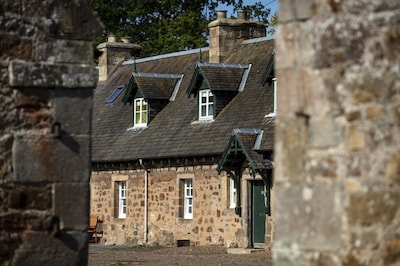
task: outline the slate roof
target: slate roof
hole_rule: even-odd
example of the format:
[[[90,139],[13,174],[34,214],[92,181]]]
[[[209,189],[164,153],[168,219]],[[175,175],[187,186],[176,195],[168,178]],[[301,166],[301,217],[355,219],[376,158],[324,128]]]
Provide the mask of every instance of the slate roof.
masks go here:
[[[248,161],[253,170],[268,169],[273,169],[271,161],[267,159],[263,159],[263,155],[257,152],[254,148],[255,143],[257,139],[260,135],[255,134],[241,133],[237,133],[236,136],[240,143],[246,155]]]
[[[217,171],[220,172],[225,169],[231,169],[236,165],[241,166],[243,160],[246,160],[248,163],[250,168],[255,171],[260,170],[269,169],[273,169],[272,162],[268,159],[263,158],[263,154],[260,152],[260,143],[262,139],[264,131],[260,129],[247,129],[234,129],[231,138],[227,144],[224,152],[217,168]]]
[[[140,90],[142,94],[145,99],[169,99],[171,96],[177,82],[177,80],[180,76],[169,74],[145,73],[133,73],[132,78],[137,86]]]
[[[272,150],[273,124],[273,118],[264,117],[273,111],[273,91],[266,83],[263,87],[262,78],[273,49],[273,41],[262,38],[243,42],[227,57],[226,64],[251,64],[247,80],[243,91],[239,92],[213,121],[207,123],[197,122],[197,99],[192,95],[188,96],[186,92],[193,76],[199,56],[199,50],[188,51],[155,57],[141,59],[136,61],[136,68],[138,72],[149,73],[183,74],[183,78],[174,101],[170,101],[162,111],[158,113],[146,128],[138,129],[132,128],[132,106],[122,103],[123,96],[119,96],[112,104],[104,104],[105,100],[113,93],[117,86],[128,84],[134,70],[133,64],[122,64],[115,72],[107,83],[100,83],[95,91],[94,100],[92,126],[92,162],[101,162],[134,161],[140,159],[156,159],[195,156],[222,155],[234,128],[260,128],[264,130],[263,141],[259,147],[266,150]],[[208,60],[208,50],[201,48],[203,62]]]
[[[193,78],[196,79],[198,75],[202,75],[205,79],[210,87],[211,91],[238,91],[243,75],[244,70],[249,68],[249,65],[231,64],[201,63],[197,63],[195,72]],[[188,94],[192,93],[193,91],[192,85],[194,80],[192,79],[192,83],[189,88]]]

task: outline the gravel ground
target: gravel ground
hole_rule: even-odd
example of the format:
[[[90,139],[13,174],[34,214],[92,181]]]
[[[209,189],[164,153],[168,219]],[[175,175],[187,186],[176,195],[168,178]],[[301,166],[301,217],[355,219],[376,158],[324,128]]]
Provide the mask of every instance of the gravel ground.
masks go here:
[[[272,260],[271,251],[257,251],[250,254],[227,254],[225,247],[209,247],[162,247],[158,246],[154,247],[140,247],[118,246],[107,246],[96,244],[89,244],[89,266],[108,265],[156,265],[206,265],[250,265],[255,266],[260,265],[267,266],[272,265]]]

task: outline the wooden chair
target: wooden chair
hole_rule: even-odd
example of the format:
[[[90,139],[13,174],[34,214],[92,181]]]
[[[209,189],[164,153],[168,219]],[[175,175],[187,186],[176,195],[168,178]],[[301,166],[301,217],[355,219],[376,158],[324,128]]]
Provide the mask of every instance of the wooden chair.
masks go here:
[[[89,242],[92,243],[98,243],[97,231],[98,217],[97,215],[90,215],[89,224],[88,232],[89,234]]]

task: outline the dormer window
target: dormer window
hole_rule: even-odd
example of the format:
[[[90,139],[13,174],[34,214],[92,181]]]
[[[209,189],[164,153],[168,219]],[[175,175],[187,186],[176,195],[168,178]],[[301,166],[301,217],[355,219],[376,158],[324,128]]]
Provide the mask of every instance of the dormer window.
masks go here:
[[[134,127],[143,127],[147,126],[148,116],[148,105],[145,99],[143,98],[137,98],[135,99],[134,100]]]
[[[207,90],[200,90],[199,93],[199,120],[212,120],[214,117],[214,96],[210,89],[205,89]]]
[[[183,76],[184,75],[170,74],[148,73],[138,73],[134,72],[127,86],[123,100],[124,104],[128,103],[133,106],[133,128],[143,128],[150,124],[151,122],[157,115],[170,101],[174,101],[179,89]]]
[[[251,65],[233,64],[198,63],[197,63],[195,71],[193,75],[187,91],[188,96],[194,95],[194,97],[198,97],[198,115],[197,120],[193,123],[214,121],[225,107],[234,99],[237,94],[243,91]]]

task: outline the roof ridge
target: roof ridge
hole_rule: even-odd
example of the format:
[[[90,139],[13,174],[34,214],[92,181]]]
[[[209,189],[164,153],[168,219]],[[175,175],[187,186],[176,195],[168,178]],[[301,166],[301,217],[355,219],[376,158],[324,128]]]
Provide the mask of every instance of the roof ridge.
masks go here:
[[[249,68],[249,64],[242,64],[218,63],[213,63],[201,62],[197,62],[197,66],[202,67],[215,67],[232,68],[241,68],[245,69]]]
[[[203,47],[201,48],[193,49],[189,50],[176,52],[159,55],[148,57],[125,61],[122,65],[132,65],[136,63],[148,62],[149,61],[155,60],[172,57],[182,56],[182,55],[198,53],[201,52],[210,50],[209,49],[209,47]]]
[[[163,73],[147,72],[135,72],[131,74],[135,77],[153,78],[172,78],[176,79],[178,78],[182,78],[183,74],[167,74]]]

